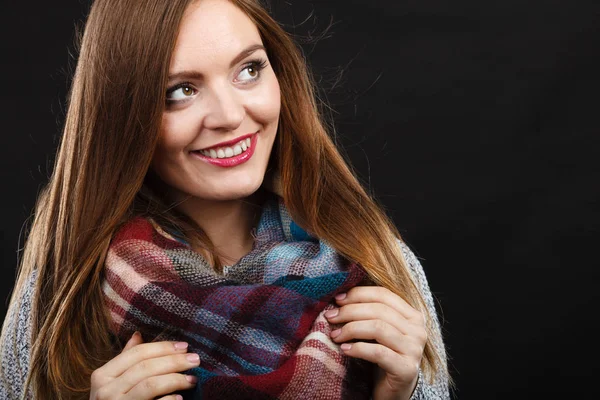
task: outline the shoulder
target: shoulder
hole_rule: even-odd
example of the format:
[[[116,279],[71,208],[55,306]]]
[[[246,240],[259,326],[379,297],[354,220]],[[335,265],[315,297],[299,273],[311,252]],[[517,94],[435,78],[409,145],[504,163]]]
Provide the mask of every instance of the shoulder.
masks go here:
[[[403,256],[408,266],[414,282],[423,297],[424,301],[433,320],[434,326],[439,324],[438,316],[436,310],[436,304],[424,269],[420,261],[412,250],[403,242],[399,240],[399,245],[402,251]]]
[[[429,324],[432,343],[441,359],[442,364],[447,368],[447,357],[442,335],[442,328],[440,319],[436,310],[436,304],[423,267],[414,252],[403,242],[399,240],[399,244],[404,258],[407,263],[413,279],[425,302],[430,318]],[[449,377],[445,369],[438,371],[432,382],[428,382],[420,370],[418,384],[410,400],[449,399]]]
[[[413,275],[418,275],[414,278],[425,278],[425,274],[420,262],[414,253],[406,243],[398,239],[398,242],[404,258],[408,264],[410,268]]]
[[[402,251],[403,256],[408,266],[414,282],[423,297],[428,310],[433,320],[434,325],[439,325],[438,316],[436,310],[436,306],[432,292],[424,269],[421,263],[413,251],[409,247],[407,244],[399,240],[399,245]]]
[[[400,240],[398,240],[399,246],[402,252],[403,257],[407,264],[414,280],[418,288],[424,296],[428,307],[433,308],[433,300],[431,294],[431,290],[429,286],[428,281],[424,269],[419,260],[415,254],[410,248],[407,244]],[[431,304],[428,302],[431,301]]]
[[[0,349],[1,360],[0,369],[0,398],[10,398],[19,397],[27,376],[29,368],[31,342],[31,314],[37,274],[35,270],[28,278],[21,292],[17,294],[14,300],[10,305],[3,325]]]

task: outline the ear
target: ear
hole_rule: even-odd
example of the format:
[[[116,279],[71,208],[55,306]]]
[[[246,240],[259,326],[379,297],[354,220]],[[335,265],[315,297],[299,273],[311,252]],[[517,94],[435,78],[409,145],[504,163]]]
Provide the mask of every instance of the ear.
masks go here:
[[[280,197],[283,197],[283,191],[282,187],[280,174],[277,169],[267,170],[263,182],[263,186],[269,191],[274,193]]]

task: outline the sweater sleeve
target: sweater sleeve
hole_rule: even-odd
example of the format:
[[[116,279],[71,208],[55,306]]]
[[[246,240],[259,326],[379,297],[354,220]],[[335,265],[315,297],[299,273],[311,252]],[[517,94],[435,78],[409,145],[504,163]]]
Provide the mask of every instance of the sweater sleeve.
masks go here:
[[[418,288],[421,292],[430,315],[432,319],[431,323],[432,329],[432,343],[438,353],[441,357],[445,366],[447,362],[445,347],[443,342],[439,320],[436,311],[432,294],[423,269],[420,263],[414,254],[403,242],[401,245],[404,257],[408,264]],[[420,371],[417,385],[411,397],[411,400],[445,400],[450,399],[449,388],[449,377],[445,371],[439,371],[434,377],[433,383],[429,383],[425,377]]]
[[[18,298],[19,301],[11,303],[4,321],[0,345],[0,399],[21,399],[22,393],[29,367],[29,361],[31,342],[31,309],[36,276],[35,271],[27,281],[23,291]]]

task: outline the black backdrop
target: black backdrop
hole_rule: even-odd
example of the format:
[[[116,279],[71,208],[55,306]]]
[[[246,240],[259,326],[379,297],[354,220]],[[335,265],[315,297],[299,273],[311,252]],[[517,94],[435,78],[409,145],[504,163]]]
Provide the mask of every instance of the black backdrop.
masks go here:
[[[360,176],[393,217],[407,241],[421,258],[433,291],[439,301],[457,394],[460,399],[591,397],[598,355],[594,326],[599,264],[595,255],[600,224],[597,153],[600,80],[600,6],[597,0],[509,0],[497,1],[382,0],[276,1],[273,5],[274,16],[300,37],[317,37],[330,25],[330,29],[319,41],[302,45],[319,81],[322,96],[332,105],[338,140]],[[3,2],[0,6],[2,113],[1,180],[3,184],[1,301],[0,317],[4,317],[7,297],[13,282],[21,228],[33,206],[37,192],[50,173],[63,120],[75,21],[83,19],[89,3],[81,0],[68,2]]]

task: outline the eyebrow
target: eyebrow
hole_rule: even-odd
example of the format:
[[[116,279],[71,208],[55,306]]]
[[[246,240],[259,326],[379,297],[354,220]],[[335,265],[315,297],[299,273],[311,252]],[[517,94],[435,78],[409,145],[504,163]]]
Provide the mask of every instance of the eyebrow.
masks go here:
[[[258,50],[264,50],[266,53],[266,50],[264,46],[260,44],[254,44],[241,51],[230,63],[230,68],[251,54]],[[200,80],[203,76],[202,74],[196,71],[192,70],[184,70],[169,75],[168,80],[169,82],[179,78],[188,78]]]

